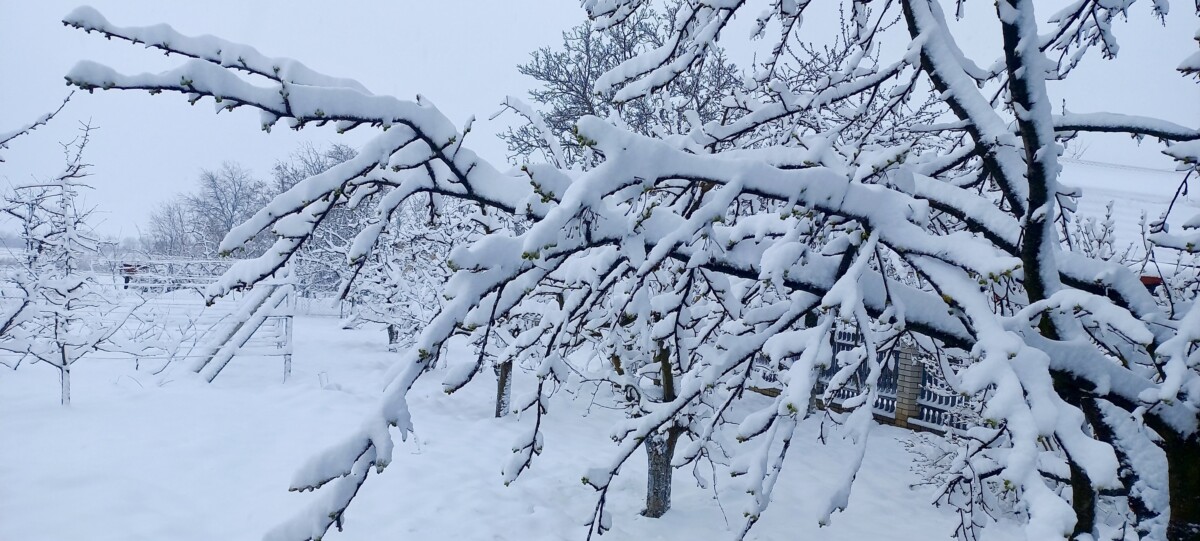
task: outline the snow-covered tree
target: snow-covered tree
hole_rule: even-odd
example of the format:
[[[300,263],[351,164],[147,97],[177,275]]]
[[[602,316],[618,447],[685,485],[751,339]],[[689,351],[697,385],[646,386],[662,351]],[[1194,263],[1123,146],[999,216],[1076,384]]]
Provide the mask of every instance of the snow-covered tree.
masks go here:
[[[647,135],[677,133],[688,123],[687,116],[695,113],[701,122],[718,121],[730,115],[730,106],[723,101],[741,87],[738,69],[717,46],[704,55],[697,68],[672,81],[653,94],[626,101],[614,100],[615,88],[598,92],[595,85],[608,71],[650,49],[660,47],[673,33],[671,22],[677,8],[664,14],[648,8],[634,12],[624,24],[597,30],[584,23],[565,31],[559,48],[543,47],[531,53],[529,61],[517,67],[519,72],[536,80],[539,86],[529,92],[529,98],[539,111],[533,112],[516,99],[509,98],[508,106],[535,121],[508,130],[502,135],[512,156],[522,163],[537,151],[549,161],[561,160],[560,166],[592,164],[597,157],[574,136],[573,125],[582,116],[614,117],[631,130]]]
[[[412,341],[440,310],[442,300],[440,294],[445,281],[451,273],[447,264],[451,250],[466,241],[476,225],[469,220],[471,205],[458,201],[451,202],[452,209],[440,208],[426,197],[425,203],[411,200],[395,212],[370,254],[360,261],[347,261],[343,255],[343,265],[359,269],[357,276],[348,277],[343,286],[346,295],[355,300],[359,310],[355,317],[360,320],[382,324],[386,327],[389,345],[394,349],[411,345]]]
[[[390,345],[410,343],[422,327],[430,321],[440,307],[440,291],[450,273],[447,262],[451,248],[464,242],[483,223],[477,218],[474,205],[458,200],[445,201],[432,197],[408,201],[389,216],[381,217],[371,212],[376,196],[364,192],[359,199],[334,207],[315,229],[312,239],[296,254],[294,267],[303,291],[322,292],[353,300],[357,309],[347,324],[352,326],[365,321],[384,324]],[[311,145],[303,145],[287,159],[276,162],[273,171],[275,193],[284,193],[305,179],[355,157],[355,150],[345,145],[335,144],[322,151]],[[353,260],[348,257],[357,231],[377,221],[383,224],[380,240],[368,256]]]
[[[672,5],[664,19],[652,9],[636,10],[620,24],[595,31],[588,23],[566,31],[561,51],[539,50],[519,71],[538,80],[541,86],[529,94],[542,112],[510,97],[505,104],[530,122],[503,135],[511,150],[527,160],[535,149],[558,167],[590,167],[603,158],[570,128],[582,115],[600,116],[637,134],[665,138],[682,135],[696,125],[733,122],[754,110],[753,100],[769,96],[771,86],[783,85],[800,92],[822,85],[829,69],[853,55],[851,29],[844,24],[834,43],[819,47],[799,40],[788,47],[796,66],[776,66],[775,84],[752,79],[746,87],[718,47],[706,53],[691,70],[645,94],[618,100],[613,86],[593,90],[609,71],[671,40],[679,5]],[[646,413],[642,401],[657,402],[674,400],[673,377],[686,363],[661,362],[674,349],[677,360],[685,357],[677,342],[673,348],[660,341],[631,343],[637,332],[627,336],[622,327],[603,326],[603,321],[620,321],[623,315],[613,312],[593,312],[593,324],[604,328],[601,340],[581,340],[578,347],[606,351],[623,382],[609,381],[619,398],[614,405],[635,418]],[[831,111],[825,118],[815,114],[802,114],[761,124],[705,149],[710,152],[719,149],[757,147],[778,140],[788,140],[798,125],[814,129],[822,122],[844,123],[841,130],[848,133],[864,128],[844,111],[854,111],[859,104],[867,110],[857,115],[887,125],[880,131],[890,133],[894,144],[920,144],[923,137],[894,132],[898,122],[916,123],[931,120],[938,109],[932,100],[881,111],[868,100],[858,100],[855,104]],[[648,465],[646,516],[659,517],[669,509],[672,479],[670,464],[680,436],[701,436],[688,426],[673,426],[653,436],[646,446]],[[705,300],[688,310],[716,301],[713,289],[705,287],[706,277],[677,278],[689,274],[686,265],[668,261],[648,280],[643,275],[618,278],[612,289],[651,287],[660,292],[674,283],[691,289],[688,294]],[[649,207],[670,204],[676,195],[665,192],[647,196],[642,204]],[[683,328],[703,320],[702,316],[695,321],[680,324]]]
[[[304,246],[297,256],[293,265],[294,276],[301,294],[308,296],[332,296],[340,293],[341,286],[353,275],[353,268],[347,263],[346,254],[356,232],[370,216],[369,204],[360,202],[354,206],[340,205],[329,213],[317,228],[313,239]],[[287,158],[277,161],[272,170],[273,181],[272,194],[283,193],[304,179],[321,173],[355,156],[354,148],[337,143],[322,150],[310,144],[304,144]]]
[[[626,388],[639,411],[613,429],[616,453],[583,476],[599,495],[590,529],[601,533],[612,521],[604,506],[612,480],[635,452],[685,428],[688,435],[672,466],[730,453],[731,470],[746,483],[744,536],[765,511],[799,423],[807,417],[817,371],[835,364],[829,337],[838,328],[856,329],[864,344],[837,356],[837,370],[820,399],[849,394],[839,409],[822,412],[824,438],[840,434],[856,444],[845,470],[831,472],[822,521],[846,505],[874,423],[871,410],[887,350],[902,339],[968,360],[941,366],[949,387],[978,403],[978,423],[969,427],[943,481],[944,502],[962,508],[961,536],[972,537],[989,522],[981,495],[1003,493],[1031,539],[1132,534],[1144,539],[1193,539],[1200,527],[1197,409],[1200,405],[1200,304],[1189,298],[1159,303],[1123,265],[1068,250],[1058,229],[1060,140],[1085,132],[1123,133],[1158,140],[1184,167],[1195,168],[1200,131],[1168,121],[1120,114],[1055,112],[1048,90],[1093,53],[1116,55],[1115,22],[1131,4],[1078,0],[1055,14],[1039,14],[1032,0],[996,2],[997,50],[980,65],[965,55],[939,1],[932,0],[846,2],[849,52],[821,67],[826,75],[799,87],[788,86],[808,2],[679,2],[667,40],[602,75],[595,88],[622,102],[650,95],[696,68],[737,13],[758,13],[758,36],[776,35],[753,76],[759,91],[739,98],[745,115],[708,122],[688,120],[678,134],[644,135],[588,115],[575,122],[574,135],[599,158],[587,172],[538,163],[505,174],[470,151],[461,132],[432,105],[372,94],[358,82],[321,75],[300,64],[217,39],[185,37],[168,30],[116,27],[88,7],[68,14],[66,24],[191,58],[171,72],[132,76],[86,61],[66,77],[79,88],[167,91],[261,111],[262,127],[334,124],[341,130],[382,128],[356,157],[295,185],[226,237],[222,249],[235,249],[267,230],[279,239],[263,256],[234,266],[208,294],[251,285],[287,263],[346,195],[375,194],[377,216],[389,216],[406,201],[427,194],[469,200],[530,221],[528,229],[496,231],[454,251],[444,306],[392,369],[382,404],[355,435],[318,456],[294,478],[293,490],[321,490],[312,507],[270,534],[271,539],[316,539],[338,524],[369,474],[392,461],[391,426],[405,436],[413,429],[405,395],[457,331],[473,332],[487,353],[500,322],[540,310],[538,322],[505,341],[495,358],[529,367],[537,377],[529,397],[515,403],[532,417],[504,475],[511,482],[541,450],[548,393],[560,383]],[[768,407],[746,413],[737,408],[759,355],[768,355],[784,388]],[[583,0],[596,29],[619,26],[650,3],[639,0]],[[490,359],[482,355],[450,366],[443,383],[449,393],[468,383]],[[381,219],[362,228],[349,254],[366,257],[385,228]],[[1195,231],[1153,235],[1157,245],[1195,252]],[[936,123],[896,111],[924,108],[932,91],[948,109]],[[670,364],[653,395],[639,379],[657,365]],[[1194,53],[1180,68],[1189,77],[1199,66]],[[998,307],[996,289],[1009,291],[1007,309]]]
[[[6,319],[5,332],[0,338],[0,348],[19,357],[49,364],[60,372],[62,405],[70,405],[71,368],[80,358],[95,351],[116,332],[122,319],[115,300],[106,295],[85,261],[86,257],[97,252],[99,241],[92,235],[86,221],[90,211],[80,202],[80,191],[88,186],[82,181],[88,174],[89,165],[83,161],[83,152],[90,139],[91,126],[83,126],[80,138],[65,146],[67,163],[63,171],[47,182],[14,187],[6,199],[5,212],[18,221],[25,247],[22,265],[12,280],[23,295],[21,306]]]

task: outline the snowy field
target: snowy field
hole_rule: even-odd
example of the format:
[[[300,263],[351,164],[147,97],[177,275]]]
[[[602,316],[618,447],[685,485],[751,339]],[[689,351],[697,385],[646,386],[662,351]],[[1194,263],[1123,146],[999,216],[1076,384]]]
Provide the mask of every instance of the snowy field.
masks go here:
[[[358,426],[363,412],[374,405],[378,383],[390,360],[380,330],[340,330],[336,318],[297,318],[293,379],[281,384],[279,359],[237,358],[213,385],[176,372],[161,377],[133,370],[132,361],[83,361],[76,365],[74,405],[59,407],[55,369],[33,365],[0,376],[0,541],[256,540],[287,516],[300,510],[311,495],[286,492],[294,470],[314,453]],[[449,398],[440,391],[439,378],[423,378],[411,394],[417,437],[401,445],[394,463],[381,475],[371,477],[348,512],[345,532],[328,535],[329,540],[425,539],[510,540],[583,539],[596,492],[579,482],[585,469],[604,460],[616,447],[604,436],[619,413],[594,406],[582,423],[576,415],[549,415],[545,452],[530,471],[506,488],[499,474],[520,422],[517,418],[492,419],[494,390],[484,378]],[[895,540],[948,539],[958,519],[948,510],[932,507],[928,489],[908,489],[917,480],[901,442],[912,433],[886,426],[876,427],[847,511],[836,515],[830,527],[818,528],[812,492],[823,489],[822,477],[844,468],[839,444],[823,447],[815,441],[815,424],[809,424],[793,452],[772,506],[752,532],[750,539]],[[635,459],[619,478],[609,499],[615,527],[603,539],[731,539],[741,524],[742,496],[734,479],[716,469],[720,506],[711,490],[697,487],[691,467],[676,471],[674,508],[661,520],[639,517],[644,491],[644,459]],[[587,408],[591,396],[575,401],[561,392],[558,408]],[[1011,528],[988,528],[986,539],[1016,538]],[[699,474],[712,477],[706,464]]]

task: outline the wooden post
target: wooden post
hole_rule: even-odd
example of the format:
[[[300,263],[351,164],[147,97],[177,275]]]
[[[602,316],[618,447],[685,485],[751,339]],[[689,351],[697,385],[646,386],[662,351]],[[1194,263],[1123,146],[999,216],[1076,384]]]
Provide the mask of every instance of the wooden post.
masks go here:
[[[901,347],[898,353],[897,366],[897,382],[895,416],[895,426],[908,428],[910,419],[919,418],[919,408],[918,401],[921,389],[924,372],[924,367],[917,355],[915,348],[906,345]]]

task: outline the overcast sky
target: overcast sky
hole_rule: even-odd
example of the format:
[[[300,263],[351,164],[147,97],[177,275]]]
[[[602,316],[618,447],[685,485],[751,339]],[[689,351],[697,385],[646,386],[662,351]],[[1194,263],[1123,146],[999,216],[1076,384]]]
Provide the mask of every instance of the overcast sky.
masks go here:
[[[166,22],[184,34],[211,34],[254,46],[266,55],[291,57],[327,74],[357,79],[374,92],[409,98],[421,92],[459,124],[476,115],[475,135],[467,142],[487,159],[504,160],[504,146],[491,135],[505,123],[486,121],[506,94],[523,95],[532,83],[514,70],[535,47],[558,44],[561,31],[584,19],[576,0],[430,0],[325,2],[286,0],[175,2],[144,0],[90,0],[114,24],[131,26]],[[94,95],[78,94],[56,123],[14,143],[0,166],[0,181],[16,184],[55,173],[62,163],[58,142],[70,139],[82,118],[100,127],[86,156],[94,166],[94,191],[88,198],[102,214],[97,229],[105,235],[133,236],[153,206],[191,188],[201,168],[215,168],[227,160],[241,163],[265,179],[272,163],[305,142],[321,144],[336,140],[358,146],[367,134],[340,138],[330,130],[312,129],[292,133],[281,125],[270,135],[258,130],[258,115],[248,110],[215,115],[209,99],[192,108],[178,95],[151,96],[134,92],[98,92]],[[1189,1],[1177,0],[1165,29],[1149,16],[1149,1],[1135,5],[1129,22],[1116,27],[1122,50],[1115,63],[1090,58],[1065,88],[1054,88],[1056,99],[1066,99],[1068,108],[1077,112],[1110,111],[1158,116],[1189,126],[1200,126],[1200,86],[1175,74],[1174,67],[1197,47],[1193,38],[1200,24]],[[156,52],[62,27],[60,20],[78,1],[0,1],[0,132],[22,124],[55,107],[68,91],[62,77],[78,59],[96,60],[128,73],[165,70],[179,63]],[[1086,159],[1164,168],[1171,165],[1154,150],[1139,149],[1120,138],[1088,139]],[[987,66],[996,37],[991,2],[968,2],[970,32],[960,34],[965,52]],[[722,37],[743,65],[752,51],[743,44],[747,21],[740,21]],[[1039,9],[1063,2],[1038,0]],[[822,23],[819,12],[807,18]]]
[[[504,160],[504,147],[490,134],[501,121],[487,122],[507,94],[523,94],[532,82],[514,70],[534,48],[559,42],[562,30],[583,20],[585,14],[574,0],[373,1],[343,0],[336,2],[281,0],[179,2],[132,0],[89,0],[114,24],[126,26],[167,23],[186,35],[211,34],[253,46],[266,55],[292,57],[326,74],[355,78],[376,93],[408,98],[423,93],[459,125],[475,114],[477,136],[467,141],[487,158]],[[69,139],[83,118],[100,127],[85,156],[95,165],[91,201],[103,215],[97,230],[106,235],[130,236],[145,222],[149,207],[191,187],[201,168],[216,168],[225,160],[240,162],[265,179],[272,163],[305,142],[345,141],[357,147],[368,134],[338,137],[331,129],[288,130],[281,124],[270,135],[258,130],[258,114],[247,109],[215,115],[209,99],[192,107],[179,95],[152,96],[136,92],[77,93],[62,116],[49,126],[13,143],[0,167],[0,181],[14,184],[55,173],[62,163],[59,141]],[[62,76],[80,59],[96,60],[128,73],[166,70],[180,62],[153,51],[64,27],[60,21],[79,1],[0,1],[0,131],[11,129],[52,109],[68,92]]]

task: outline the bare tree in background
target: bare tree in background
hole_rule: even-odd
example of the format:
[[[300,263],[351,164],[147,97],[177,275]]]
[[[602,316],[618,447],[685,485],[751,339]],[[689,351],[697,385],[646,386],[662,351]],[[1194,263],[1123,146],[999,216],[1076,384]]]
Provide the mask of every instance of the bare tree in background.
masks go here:
[[[314,239],[301,250],[293,264],[294,277],[302,295],[316,297],[333,297],[341,293],[341,288],[352,275],[353,270],[347,259],[350,244],[359,227],[371,216],[371,205],[369,201],[361,201],[352,206],[346,205],[340,206],[323,219],[314,234]],[[271,187],[274,194],[284,193],[302,180],[326,171],[330,168],[354,157],[357,153],[352,147],[342,144],[333,144],[323,149],[306,142],[284,159],[278,160],[272,168],[273,183]]]
[[[500,136],[506,141],[512,160],[525,161],[536,151],[552,159],[558,151],[550,148],[555,142],[566,165],[590,165],[595,158],[575,135],[574,126],[577,119],[590,115],[605,118],[614,116],[630,129],[644,135],[680,133],[692,122],[685,117],[695,113],[700,123],[723,120],[729,109],[722,101],[740,87],[740,76],[737,68],[717,46],[706,53],[697,68],[668,83],[656,93],[624,101],[616,100],[615,89],[596,91],[596,84],[605,73],[649,50],[662,46],[672,33],[671,22],[678,9],[661,13],[649,8],[635,13],[622,25],[595,31],[588,22],[564,31],[559,48],[543,47],[531,53],[529,62],[518,66],[518,72],[536,79],[541,86],[530,91],[529,96],[544,123],[544,127],[534,122],[511,128]],[[519,103],[510,102],[510,107],[519,108]],[[517,110],[521,114],[529,116],[529,111]]]
[[[357,153],[354,148],[348,145],[339,143],[332,144],[323,149],[311,143],[302,144],[285,159],[277,160],[272,169],[272,193],[283,193],[304,179],[326,171],[333,166],[353,158]]]
[[[199,180],[199,190],[186,195],[183,199],[195,220],[206,254],[215,254],[219,252],[217,248],[222,238],[235,227],[251,216],[269,200],[267,184],[261,180],[253,178],[250,171],[233,162],[226,162],[217,170],[202,170]],[[256,255],[266,246],[261,243],[254,243],[244,248],[247,255]]]
[[[201,245],[201,235],[194,222],[190,209],[183,198],[175,198],[160,205],[151,211],[147,236],[142,240],[146,250],[154,254],[172,257],[188,257],[197,256],[203,252]]]
[[[177,197],[159,205],[151,214],[146,248],[153,253],[172,257],[211,258],[221,255],[218,247],[222,238],[237,225],[250,217],[273,196],[266,182],[253,177],[250,171],[233,162],[226,162],[216,170],[201,170],[197,190]],[[241,255],[256,256],[270,243],[263,239],[239,249]]]

